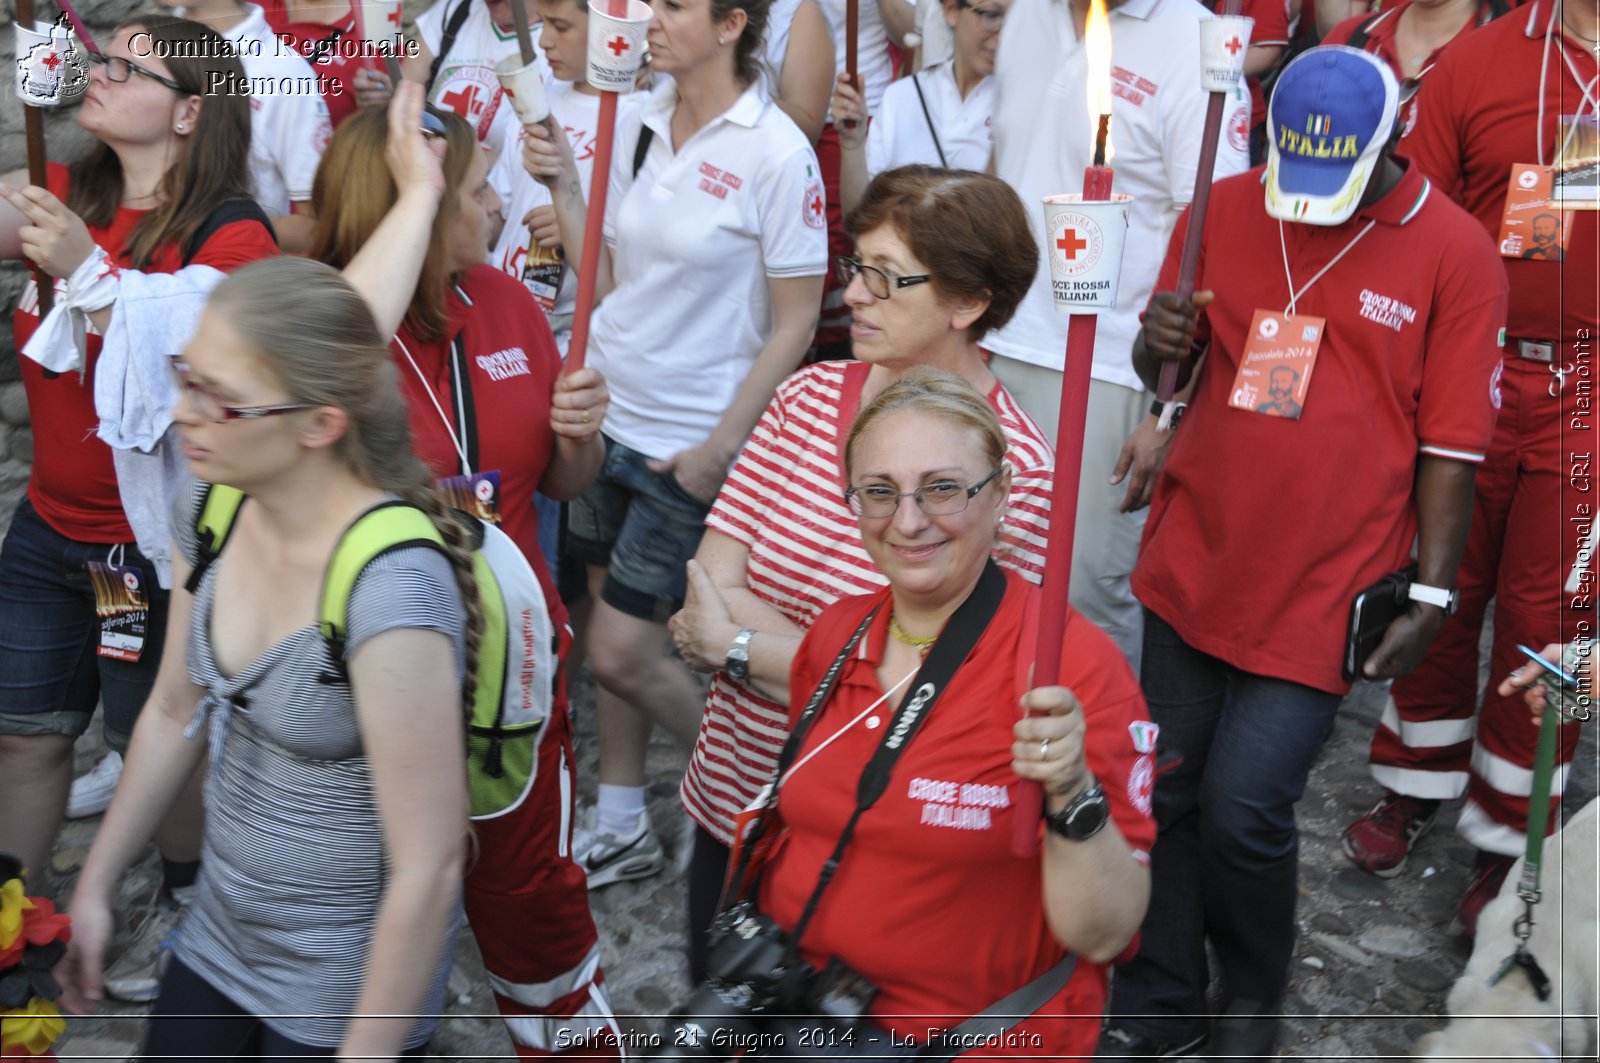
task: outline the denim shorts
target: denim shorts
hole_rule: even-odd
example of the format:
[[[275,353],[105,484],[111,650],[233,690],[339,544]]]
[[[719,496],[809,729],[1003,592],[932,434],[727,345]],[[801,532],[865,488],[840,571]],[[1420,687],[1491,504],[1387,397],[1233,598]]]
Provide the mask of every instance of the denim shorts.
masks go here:
[[[87,729],[97,703],[103,703],[105,736],[112,749],[125,750],[138,715],[152,688],[163,648],[169,595],[158,584],[154,567],[132,543],[118,546],[77,542],[60,534],[42,519],[24,496],[0,550],[0,735],[78,735]],[[85,562],[109,560],[140,568],[150,601],[146,637],[140,660],[136,664],[98,655],[99,627],[95,597]]]
[[[600,594],[606,603],[628,615],[662,623],[681,607],[686,590],[686,562],[696,554],[710,506],[684,491],[671,472],[659,474],[646,467],[646,456],[606,436],[606,456],[595,482],[569,506],[567,554],[582,563],[609,569]]]

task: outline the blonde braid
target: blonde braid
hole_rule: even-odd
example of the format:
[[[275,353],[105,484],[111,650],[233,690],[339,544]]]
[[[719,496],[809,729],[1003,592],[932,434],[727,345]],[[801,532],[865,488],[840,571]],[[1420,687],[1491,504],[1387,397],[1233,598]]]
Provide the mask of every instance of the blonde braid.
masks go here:
[[[446,506],[440,494],[429,484],[420,483],[398,491],[404,501],[427,513],[443,538],[462,601],[466,619],[463,637],[466,672],[463,688],[463,709],[465,721],[471,724],[477,687],[477,671],[485,623],[485,618],[476,578],[472,538],[464,521],[470,518]]]

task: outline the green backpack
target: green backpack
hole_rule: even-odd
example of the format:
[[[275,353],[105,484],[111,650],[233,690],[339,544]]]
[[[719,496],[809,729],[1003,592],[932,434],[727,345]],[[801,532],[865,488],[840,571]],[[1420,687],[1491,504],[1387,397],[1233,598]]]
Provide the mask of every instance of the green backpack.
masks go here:
[[[464,514],[460,515],[476,533],[473,549],[474,566],[484,625],[476,669],[475,695],[466,729],[471,817],[488,820],[519,808],[535,781],[539,748],[555,698],[558,642],[541,586],[519,548],[499,528]],[[347,609],[356,581],[368,564],[390,551],[421,545],[448,552],[442,536],[427,513],[405,502],[385,502],[363,513],[342,535],[326,568],[317,617],[334,675],[347,682],[344,654]],[[185,586],[194,594],[206,570],[222,551],[246,496],[234,487],[208,485],[195,522],[200,556]]]

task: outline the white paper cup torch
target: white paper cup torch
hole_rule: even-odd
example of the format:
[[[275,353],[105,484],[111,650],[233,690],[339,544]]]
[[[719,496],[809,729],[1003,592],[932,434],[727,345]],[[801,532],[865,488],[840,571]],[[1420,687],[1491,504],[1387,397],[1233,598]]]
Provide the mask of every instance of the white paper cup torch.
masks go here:
[[[652,8],[642,0],[628,0],[627,14],[621,19],[608,15],[606,0],[590,0],[589,11],[587,78],[589,84],[600,90],[624,93],[631,91],[634,86],[646,47],[646,34],[652,14]]]
[[[362,0],[359,4],[359,26],[363,41],[372,45],[388,44],[392,48],[398,47],[402,25],[402,0]]]
[[[1047,252],[1050,264],[1052,299],[1057,311],[1065,313],[1097,313],[1114,308],[1119,282],[1131,196],[1115,192],[1110,200],[1085,200],[1081,194],[1067,194],[1045,197]]]
[[[1202,89],[1207,92],[1231,92],[1240,82],[1249,46],[1254,19],[1246,16],[1218,16],[1199,21],[1202,67]]]
[[[36,107],[52,107],[75,103],[86,92],[88,66],[85,52],[74,33],[60,24],[37,22],[31,28],[14,22],[17,91],[23,102]]]
[[[495,73],[520,122],[524,125],[532,125],[542,122],[550,113],[543,80],[537,62],[524,64],[519,53],[514,53],[501,59],[495,66]]]

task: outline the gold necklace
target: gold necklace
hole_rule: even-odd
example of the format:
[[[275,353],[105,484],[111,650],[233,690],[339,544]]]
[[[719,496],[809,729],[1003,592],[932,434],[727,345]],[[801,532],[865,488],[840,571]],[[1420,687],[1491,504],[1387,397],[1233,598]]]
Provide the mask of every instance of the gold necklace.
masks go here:
[[[914,636],[907,632],[899,623],[896,615],[891,612],[888,629],[891,636],[898,642],[913,648],[921,655],[925,657],[939,636]]]

